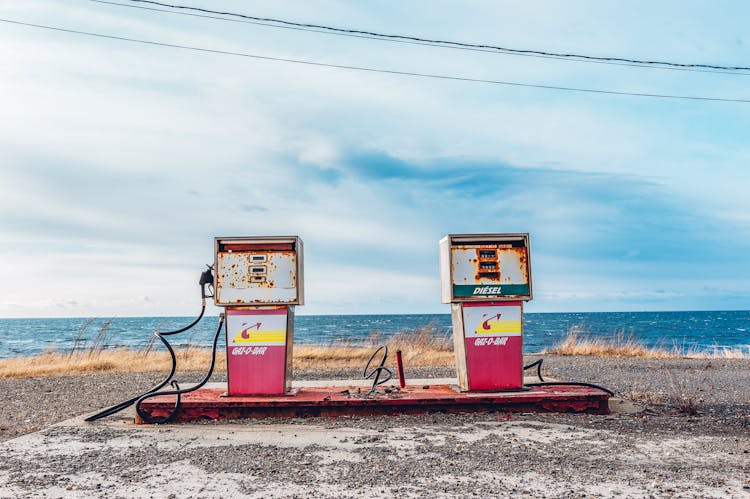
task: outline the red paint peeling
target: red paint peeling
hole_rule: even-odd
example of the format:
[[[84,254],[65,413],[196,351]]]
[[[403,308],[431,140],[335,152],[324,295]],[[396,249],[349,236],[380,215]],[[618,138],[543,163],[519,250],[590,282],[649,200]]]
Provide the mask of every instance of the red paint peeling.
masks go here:
[[[465,412],[488,411],[519,412],[571,412],[595,414],[608,414],[608,394],[595,388],[572,385],[540,386],[525,391],[503,392],[458,392],[447,385],[431,385],[426,388],[420,385],[400,389],[391,386],[391,393],[384,393],[381,388],[375,396],[367,396],[370,387],[339,387],[303,388],[293,394],[278,395],[231,397],[224,396],[226,389],[202,389],[183,395],[181,407],[174,421],[189,421],[201,419],[221,419],[392,414],[414,414],[432,412]],[[145,400],[140,408],[152,417],[168,415],[174,404],[174,396],[161,396]]]

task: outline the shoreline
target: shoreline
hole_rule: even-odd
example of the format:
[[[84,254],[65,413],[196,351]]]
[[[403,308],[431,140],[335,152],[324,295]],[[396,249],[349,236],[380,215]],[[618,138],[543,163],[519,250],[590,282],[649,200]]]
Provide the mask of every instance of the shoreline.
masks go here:
[[[606,338],[617,343],[633,342],[648,350],[662,350],[673,356],[704,357],[723,356],[727,351],[736,357],[750,358],[750,348],[746,330],[750,320],[750,310],[712,310],[702,311],[576,312],[527,312],[523,329],[526,350],[551,351],[573,333],[585,342]],[[163,348],[159,342],[150,345],[154,331],[182,327],[194,317],[118,317],[32,319],[26,318],[0,319],[0,337],[5,337],[0,362],[21,355],[26,359],[50,351],[66,356],[70,350],[81,352],[128,348],[133,351],[153,349],[159,351]],[[295,347],[330,347],[349,340],[365,346],[391,342],[394,337],[412,336],[427,332],[436,337],[450,337],[450,315],[447,308],[442,314],[424,314],[297,315],[295,326]],[[207,317],[207,322],[200,322],[194,329],[173,338],[180,351],[189,344],[209,347],[215,330],[214,317]]]

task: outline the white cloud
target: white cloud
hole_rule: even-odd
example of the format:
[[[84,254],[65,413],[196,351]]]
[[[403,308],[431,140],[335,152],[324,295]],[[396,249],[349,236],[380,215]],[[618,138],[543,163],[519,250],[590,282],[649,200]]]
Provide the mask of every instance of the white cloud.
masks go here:
[[[672,264],[645,262],[666,284],[651,280],[641,296],[632,282],[619,292],[623,269],[647,259],[654,248],[667,253],[679,242],[694,242],[681,230],[655,232],[655,226],[686,223],[729,231],[738,249],[750,245],[750,206],[746,197],[747,114],[738,106],[603,97],[352,72],[151,47],[7,25],[0,36],[0,214],[0,242],[7,252],[0,271],[23,284],[11,294],[0,294],[0,313],[38,315],[58,313],[88,315],[191,313],[197,272],[212,256],[212,236],[223,235],[301,233],[307,245],[310,306],[304,312],[438,311],[436,244],[445,232],[532,230],[541,308],[636,306],[652,298],[667,307],[691,298],[676,291],[682,260]],[[80,2],[62,6],[54,1],[8,5],[8,17],[143,38],[277,56],[498,79],[597,87],[741,95],[745,78],[654,71],[434,49],[207,21]],[[743,49],[727,45],[743,33],[737,17],[719,13],[716,31],[685,16],[668,25],[643,23],[637,5],[625,7],[594,2],[526,4],[405,4],[374,7],[335,1],[324,4],[225,2],[224,7],[264,15],[513,46],[692,60],[697,56],[742,61]],[[358,154],[382,154],[426,174],[369,175],[352,165]],[[459,184],[460,178],[482,184],[483,176],[498,187],[495,195]],[[569,291],[564,282],[570,268],[583,268],[581,286]],[[511,165],[539,185],[495,174]],[[724,287],[742,293],[749,277],[740,274]],[[747,262],[733,252],[720,273]],[[632,236],[640,231],[657,242],[634,244]],[[589,244],[577,259],[570,254],[572,244]],[[591,174],[605,174],[623,189],[608,189],[606,179]],[[564,179],[537,172],[570,172]],[[28,248],[45,248],[44,257]]]

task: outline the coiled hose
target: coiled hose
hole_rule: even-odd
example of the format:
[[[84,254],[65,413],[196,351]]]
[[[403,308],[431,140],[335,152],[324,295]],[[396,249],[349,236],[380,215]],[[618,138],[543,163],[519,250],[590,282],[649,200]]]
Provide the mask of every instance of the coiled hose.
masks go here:
[[[364,379],[369,379],[374,377],[373,383],[369,393],[374,393],[379,385],[383,384],[388,381],[393,377],[393,372],[384,365],[388,355],[388,348],[386,344],[376,349],[370,357],[365,366],[363,375]],[[369,371],[369,369],[372,362],[375,357],[382,349],[383,351],[383,355],[378,366]],[[383,371],[387,372],[387,377],[381,380],[380,377]]]
[[[209,369],[204,378],[197,384],[189,388],[181,389],[176,381],[172,381],[171,385],[176,389],[171,391],[153,392],[146,393],[137,399],[135,407],[137,413],[143,421],[150,423],[161,424],[166,423],[172,420],[178,412],[181,401],[181,395],[187,393],[197,390],[206,384],[212,375],[215,365],[218,340],[225,320],[225,315],[221,314],[218,326],[213,340],[211,362]],[[142,410],[141,405],[144,401],[150,398],[163,395],[176,395],[177,397],[174,406],[169,415],[162,418],[152,418],[147,413]]]
[[[204,315],[206,307],[206,298],[211,297],[213,293],[207,295],[206,288],[213,289],[213,278],[212,269],[210,266],[206,271],[202,272],[199,282],[201,289],[201,310],[199,315],[193,322],[186,326],[176,330],[164,332],[154,332],[153,334],[163,343],[170,355],[171,359],[171,368],[167,377],[158,384],[146,391],[134,397],[99,412],[85,419],[86,422],[92,422],[119,412],[134,404],[140,399],[146,395],[156,392],[171,382],[174,375],[176,371],[176,366],[177,362],[174,350],[165,337],[178,334],[186,331],[192,328],[200,322]],[[172,382],[173,388],[177,382]]]
[[[524,371],[530,369],[535,366],[537,367],[537,376],[541,382],[544,382],[544,378],[542,376],[541,371],[541,367],[543,362],[543,358],[522,367]]]
[[[541,374],[541,367],[544,359],[540,359],[523,367],[524,371],[537,366],[537,376],[541,382],[539,383],[525,383],[524,386],[563,386],[568,385],[589,387],[601,390],[607,393],[611,396],[615,396],[614,392],[608,389],[598,385],[584,382],[545,382]]]

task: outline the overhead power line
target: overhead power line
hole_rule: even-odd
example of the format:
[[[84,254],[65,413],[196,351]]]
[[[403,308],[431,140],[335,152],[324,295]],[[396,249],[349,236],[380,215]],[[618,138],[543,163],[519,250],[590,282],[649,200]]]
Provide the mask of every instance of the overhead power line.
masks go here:
[[[734,76],[750,76],[750,72],[681,67],[677,67],[653,65],[647,65],[635,63],[598,60],[580,59],[530,53],[519,53],[474,47],[470,47],[404,39],[385,38],[378,36],[341,32],[291,25],[279,24],[269,21],[256,21],[249,19],[223,17],[219,15],[202,14],[191,12],[183,12],[170,9],[127,4],[119,2],[106,0],[89,0],[98,3],[136,9],[230,22],[256,25],[275,28],[309,32],[330,35],[367,39],[390,42],[469,51],[535,58],[559,60],[564,60],[570,62],[587,63],[675,71],[694,72],[733,75]]]
[[[221,11],[189,6],[160,2],[153,0],[128,0],[134,3],[155,5],[172,9],[186,10],[224,16],[230,16],[265,23],[271,23],[299,28],[322,30],[333,33],[353,35],[361,35],[372,38],[416,42],[439,46],[486,50],[519,55],[531,55],[562,59],[568,59],[584,61],[609,62],[624,63],[643,66],[666,67],[688,69],[708,69],[721,70],[729,72],[740,71],[750,71],[750,66],[731,66],[714,64],[684,63],[665,61],[636,59],[632,58],[594,56],[581,54],[552,52],[526,49],[518,49],[488,44],[482,44],[423,38],[409,35],[387,34],[370,31],[335,27],[331,26],[307,23],[303,23],[272,18],[252,16],[235,12]],[[99,0],[91,0],[100,3],[118,4],[118,3]]]
[[[526,83],[426,73],[414,72],[359,66],[336,64],[297,59],[276,57],[192,46],[145,40],[98,33],[30,23],[0,18],[1,22],[61,32],[150,45],[242,57],[263,60],[283,62],[320,67],[327,67],[346,70],[407,76],[456,81],[480,83],[575,92],[626,96],[703,101],[750,103],[750,99],[743,99],[697,96],[677,95],[618,91]]]

